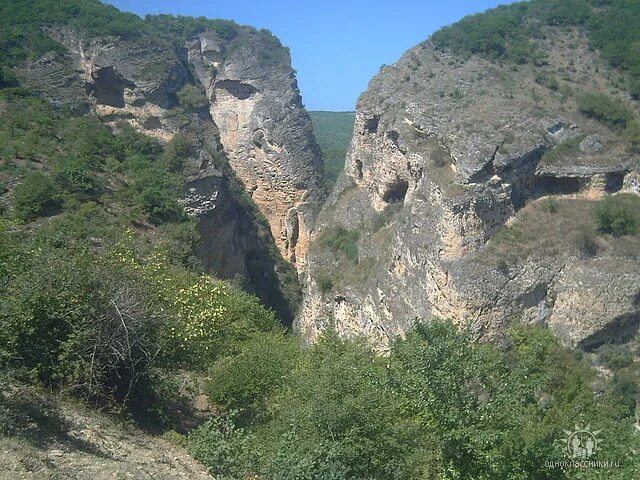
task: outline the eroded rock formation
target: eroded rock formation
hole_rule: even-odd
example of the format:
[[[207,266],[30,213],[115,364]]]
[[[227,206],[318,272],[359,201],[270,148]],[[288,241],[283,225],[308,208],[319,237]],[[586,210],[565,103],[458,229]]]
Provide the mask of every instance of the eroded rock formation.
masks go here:
[[[608,194],[637,191],[638,158],[627,151],[617,132],[578,112],[573,94],[581,90],[607,90],[610,84],[605,73],[608,69],[579,33],[549,29],[540,41],[548,56],[544,73],[561,79],[558,88],[550,89],[535,81],[540,67],[500,65],[476,56],[461,59],[426,42],[406,53],[397,63],[382,70],[359,100],[355,130],[345,172],[322,212],[309,256],[304,307],[296,326],[310,342],[328,327],[347,337],[366,336],[383,350],[396,335],[402,335],[417,321],[439,317],[470,326],[477,336],[500,341],[512,319],[549,324],[563,342],[571,346],[599,344],[618,334],[638,330],[640,274],[637,252],[625,253],[605,238],[596,259],[582,253],[574,237],[585,224],[593,228],[591,201]],[[358,258],[348,258],[335,238],[352,239]],[[344,231],[361,232],[350,237]]]
[[[211,116],[220,129],[220,138],[231,164],[262,213],[267,218],[277,245],[283,256],[301,269],[304,264],[311,229],[321,200],[321,163],[319,151],[313,138],[310,120],[302,106],[300,95],[287,50],[257,35],[249,36],[246,43],[227,52],[210,32],[205,32],[189,44],[189,58],[199,80],[205,87],[211,103]]]

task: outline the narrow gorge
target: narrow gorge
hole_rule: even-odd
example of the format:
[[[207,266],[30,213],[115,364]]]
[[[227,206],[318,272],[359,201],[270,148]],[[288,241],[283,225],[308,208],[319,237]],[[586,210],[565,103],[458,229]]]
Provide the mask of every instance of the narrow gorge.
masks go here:
[[[382,2],[298,3],[185,2],[167,7],[176,12],[236,18],[272,28],[290,44],[303,91],[316,109],[320,83],[334,106],[346,97],[352,110],[357,78],[373,60],[375,73],[352,112],[305,109],[290,51],[271,31],[220,19],[152,13],[161,2],[78,0],[0,0],[0,480],[63,479],[406,480],[630,480],[640,472],[640,5],[629,0],[533,0],[507,4],[465,18],[426,37],[455,5],[387,4]],[[390,65],[376,66],[408,38],[426,38]]]

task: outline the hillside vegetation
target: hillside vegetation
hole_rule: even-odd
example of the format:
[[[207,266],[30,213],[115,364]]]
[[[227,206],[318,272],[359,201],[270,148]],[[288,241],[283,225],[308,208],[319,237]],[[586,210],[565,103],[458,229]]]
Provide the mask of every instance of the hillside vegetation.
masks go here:
[[[546,53],[535,47],[531,40],[539,35],[541,24],[568,28],[581,26],[587,32],[593,48],[597,48],[610,64],[626,73],[628,79],[627,88],[634,98],[640,97],[640,57],[637,53],[637,45],[640,40],[640,3],[626,0],[534,0],[529,2],[520,2],[490,10],[484,13],[467,17],[452,26],[444,28],[434,34],[432,39],[435,44],[461,54],[479,54],[497,60],[527,63],[544,64]]]
[[[311,111],[309,114],[312,120],[315,138],[322,152],[327,187],[331,189],[335,183],[339,175],[344,170],[345,160],[353,132],[355,117],[355,112],[340,112],[318,111]]]

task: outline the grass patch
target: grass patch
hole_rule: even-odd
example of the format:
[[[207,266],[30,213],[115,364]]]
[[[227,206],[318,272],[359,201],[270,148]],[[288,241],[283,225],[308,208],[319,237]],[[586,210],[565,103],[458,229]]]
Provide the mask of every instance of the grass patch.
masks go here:
[[[640,220],[640,198],[632,194],[620,194],[598,201],[574,198],[552,198],[554,213],[549,211],[550,198],[533,202],[518,212],[515,221],[495,234],[488,242],[485,249],[479,254],[478,261],[496,266],[500,261],[507,265],[514,265],[531,256],[554,256],[565,252],[574,254],[583,258],[591,258],[601,255],[633,258],[640,249],[640,235],[637,228],[634,233],[620,235],[598,235],[604,231],[595,212],[603,209],[606,213],[605,227],[621,216],[620,211],[626,212],[624,218],[631,217]],[[622,225],[628,225],[623,220]]]
[[[580,135],[578,136],[564,141],[560,143],[554,148],[545,153],[542,158],[542,162],[548,164],[556,164],[561,162],[566,157],[572,157],[580,152],[580,145],[586,135]]]
[[[325,246],[334,253],[341,253],[353,263],[358,263],[358,243],[360,236],[360,232],[355,230],[348,230],[342,227],[336,227],[324,232],[320,237],[319,241],[321,245]]]

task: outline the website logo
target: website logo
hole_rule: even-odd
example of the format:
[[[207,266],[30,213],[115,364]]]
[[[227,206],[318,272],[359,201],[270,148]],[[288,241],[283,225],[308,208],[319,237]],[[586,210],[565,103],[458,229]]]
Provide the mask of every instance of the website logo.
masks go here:
[[[592,457],[598,450],[598,440],[597,436],[602,430],[593,431],[590,424],[583,428],[582,428],[576,424],[573,431],[562,430],[567,437],[562,440],[566,442],[565,449],[565,453],[569,458],[577,460],[586,460]]]

